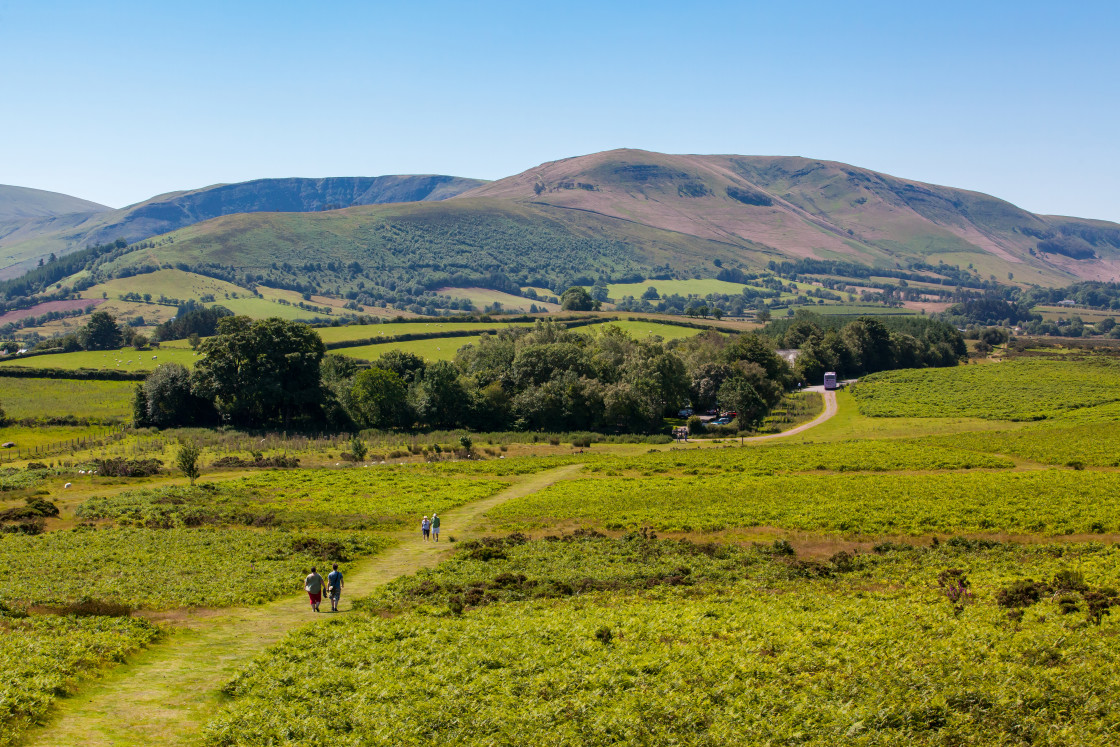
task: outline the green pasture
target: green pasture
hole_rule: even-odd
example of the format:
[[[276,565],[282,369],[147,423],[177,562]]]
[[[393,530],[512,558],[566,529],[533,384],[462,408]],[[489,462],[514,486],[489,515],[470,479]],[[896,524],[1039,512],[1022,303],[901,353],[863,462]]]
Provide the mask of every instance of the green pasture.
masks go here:
[[[534,322],[503,322],[498,319],[492,322],[411,322],[340,326],[336,327],[320,327],[315,330],[325,343],[371,339],[382,337],[388,338],[408,334],[428,334],[440,332],[483,331],[497,330],[510,326],[531,327]]]
[[[429,361],[448,361],[453,359],[459,348],[479,341],[481,335],[473,336],[423,339],[399,342],[390,342],[356,347],[342,348],[331,352],[354,358],[369,360],[373,360],[392,350],[399,350],[417,355]]]
[[[0,401],[8,418],[15,420],[43,420],[67,416],[98,421],[117,421],[131,418],[133,393],[136,382],[0,377]],[[48,441],[66,439],[56,439],[52,436],[47,436]]]
[[[577,331],[590,330],[596,330],[606,326],[610,326],[620,328],[635,339],[641,339],[650,336],[659,336],[666,340],[682,339],[692,337],[700,333],[704,330],[688,327],[644,321],[611,321],[601,326],[597,325],[589,328],[581,328]]]
[[[640,299],[647,288],[654,287],[660,296],[667,296],[675,294],[682,296],[696,295],[702,297],[712,294],[739,295],[747,285],[710,278],[705,279],[661,280],[650,280],[637,283],[611,284],[607,286],[608,295],[611,299],[620,300],[628,295]]]
[[[531,299],[499,291],[483,288],[446,287],[437,289],[438,293],[456,298],[464,298],[470,301],[477,310],[483,310],[494,303],[500,303],[503,310],[515,310],[529,312],[530,306],[535,305],[540,309],[550,312],[555,312],[561,310],[559,305]]]
[[[115,278],[94,286],[82,292],[82,297],[92,299],[101,298],[104,292],[111,300],[128,293],[151,294],[156,300],[161,296],[176,299],[197,299],[204,295],[213,294],[217,302],[223,302],[234,295],[245,296],[253,296],[249,290],[225,281],[176,269],[162,269],[155,272],[123,278]]]
[[[53,368],[71,370],[84,368],[135,371],[149,371],[164,363],[178,363],[188,367],[193,366],[197,358],[194,350],[178,348],[139,350],[131,348],[123,348],[118,350],[104,351],[78,351],[74,352],[42,355],[0,361],[0,366],[6,365],[33,368]]]

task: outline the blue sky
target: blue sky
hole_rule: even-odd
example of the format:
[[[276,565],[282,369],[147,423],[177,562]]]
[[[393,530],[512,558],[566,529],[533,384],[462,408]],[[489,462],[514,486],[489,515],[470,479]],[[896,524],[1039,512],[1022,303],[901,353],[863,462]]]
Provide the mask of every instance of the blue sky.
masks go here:
[[[0,183],[52,189],[119,207],[170,190],[263,177],[440,173],[496,179],[556,159],[623,146],[682,153],[784,154],[843,161],[905,177],[988,192],[1034,211],[1120,220],[1120,44],[1120,3],[958,2],[920,3],[769,2],[363,3],[215,2],[0,2]]]

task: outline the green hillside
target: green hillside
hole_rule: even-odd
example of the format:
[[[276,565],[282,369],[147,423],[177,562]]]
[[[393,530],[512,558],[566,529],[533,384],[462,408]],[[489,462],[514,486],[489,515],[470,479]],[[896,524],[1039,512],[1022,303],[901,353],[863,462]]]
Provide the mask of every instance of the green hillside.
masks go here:
[[[111,242],[119,238],[134,242],[224,215],[261,212],[301,212],[331,210],[356,205],[401,202],[443,200],[483,183],[479,180],[439,175],[400,175],[402,176],[264,179],[164,194],[117,211],[61,195],[17,188],[0,188],[0,278],[15,276],[49,253],[62,255],[89,245]],[[39,209],[16,212],[8,208],[11,203],[30,204],[37,202]],[[12,220],[6,224],[8,212],[12,212]],[[59,217],[62,213],[81,213]]]

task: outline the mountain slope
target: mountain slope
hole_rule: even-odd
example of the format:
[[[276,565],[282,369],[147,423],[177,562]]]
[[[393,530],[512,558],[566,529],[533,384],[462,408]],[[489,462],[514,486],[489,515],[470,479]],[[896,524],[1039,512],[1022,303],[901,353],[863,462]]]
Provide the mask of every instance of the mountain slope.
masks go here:
[[[51,217],[75,213],[93,213],[111,210],[111,208],[86,200],[55,192],[0,184],[0,223]]]
[[[43,216],[11,228],[6,235],[0,233],[0,277],[13,277],[51,251],[61,255],[88,245],[113,241],[120,236],[131,242],[162,234],[203,221],[231,214],[263,212],[306,212],[369,204],[443,200],[483,183],[479,180],[439,175],[403,175],[405,176],[266,179],[166,194],[123,209],[63,217]]]
[[[1063,286],[1080,279],[1111,279],[1120,275],[1120,224],[1033,214],[988,195],[907,180],[840,163],[794,157],[692,156],[618,150],[548,163],[509,178],[480,185],[444,200],[361,206],[325,212],[239,213],[197,223],[98,260],[93,278],[133,275],[172,265],[246,286],[261,285],[351,298],[365,304],[449,307],[427,297],[445,287],[480,286],[513,293],[523,286],[557,289],[567,285],[713,276],[724,271],[765,269],[772,261],[827,260],[885,269],[919,267],[940,286],[961,281],[941,265],[954,266],[976,286],[982,281]],[[150,230],[160,221],[195,220],[210,212],[251,204],[245,197],[226,199],[219,187],[206,199],[189,197],[190,213],[176,194],[133,209],[132,220]],[[340,185],[339,194],[353,194],[356,186]],[[831,273],[827,266],[808,272]]]
[[[984,194],[907,180],[840,163],[795,157],[665,155],[635,150],[617,150],[548,163],[464,193],[463,198],[490,198],[592,212],[709,239],[762,246],[787,257],[829,259],[888,266],[918,262],[973,266],[980,272],[1003,280],[1007,273],[1026,273],[1021,280],[1042,283],[1117,276],[1120,267],[1120,226],[1106,222],[1035,215],[1006,202]]]

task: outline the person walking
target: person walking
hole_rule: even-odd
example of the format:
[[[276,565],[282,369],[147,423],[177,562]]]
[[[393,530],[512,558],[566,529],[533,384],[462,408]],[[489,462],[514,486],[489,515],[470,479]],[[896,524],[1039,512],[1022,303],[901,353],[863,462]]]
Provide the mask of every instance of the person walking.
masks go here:
[[[335,563],[332,570],[327,577],[328,592],[331,604],[331,612],[338,612],[338,606],[343,586],[343,575],[338,569],[338,564]]]
[[[314,612],[319,612],[319,606],[321,602],[324,579],[316,572],[316,568],[312,567],[311,572],[305,579],[305,590],[308,592],[311,606]]]
[[[434,541],[438,543],[440,528],[440,519],[437,514],[433,513],[431,521],[431,534]]]
[[[422,534],[423,539],[426,541],[429,539],[430,529],[431,524],[429,518],[425,515],[422,520],[421,524]]]

